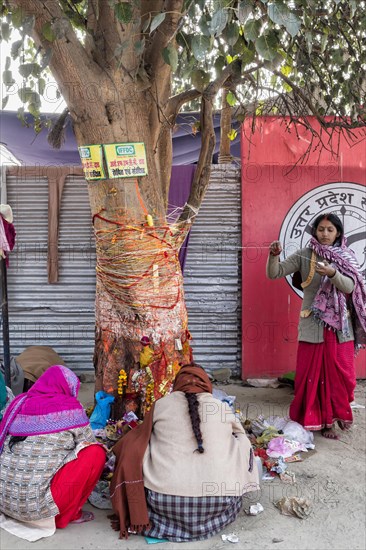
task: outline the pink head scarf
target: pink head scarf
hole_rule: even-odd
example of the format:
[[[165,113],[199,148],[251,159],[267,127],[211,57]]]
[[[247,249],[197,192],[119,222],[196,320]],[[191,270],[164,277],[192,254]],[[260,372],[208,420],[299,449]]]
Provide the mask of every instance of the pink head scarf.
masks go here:
[[[27,393],[20,394],[17,398],[12,401],[6,410],[0,425],[0,453],[2,450],[5,439],[8,434],[15,436],[28,436],[55,433],[74,428],[85,426],[89,424],[89,420],[81,404],[77,399],[80,383],[77,377],[71,370],[64,366],[55,365],[46,370]]]

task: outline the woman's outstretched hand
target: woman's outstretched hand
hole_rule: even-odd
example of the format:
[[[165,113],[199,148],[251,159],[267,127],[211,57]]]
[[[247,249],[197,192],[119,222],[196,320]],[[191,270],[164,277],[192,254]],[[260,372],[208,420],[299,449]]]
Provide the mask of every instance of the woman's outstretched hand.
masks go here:
[[[273,241],[269,246],[269,253],[273,256],[275,256],[279,255],[282,251],[282,246],[280,241],[276,240],[277,241]]]

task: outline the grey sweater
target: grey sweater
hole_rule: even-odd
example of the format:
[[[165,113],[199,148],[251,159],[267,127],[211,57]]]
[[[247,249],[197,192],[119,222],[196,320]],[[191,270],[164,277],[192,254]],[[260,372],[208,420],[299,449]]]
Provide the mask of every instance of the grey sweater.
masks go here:
[[[304,293],[298,329],[298,340],[313,343],[322,343],[324,327],[315,321],[310,310],[312,304],[319,287],[321,280],[321,275],[315,272],[309,285],[304,288]],[[283,261],[279,262],[279,256],[275,256],[269,255],[267,261],[266,272],[268,279],[276,279],[284,277],[297,271],[300,271],[303,283],[307,280],[310,272],[312,250],[309,248],[303,248],[291,255]],[[352,279],[337,272],[330,280],[340,291],[346,294],[350,294],[354,288],[354,283]],[[337,331],[338,341],[343,342],[349,341],[354,339],[351,323],[350,324],[350,334],[347,338],[339,331]],[[315,261],[323,261],[323,257],[317,256]]]

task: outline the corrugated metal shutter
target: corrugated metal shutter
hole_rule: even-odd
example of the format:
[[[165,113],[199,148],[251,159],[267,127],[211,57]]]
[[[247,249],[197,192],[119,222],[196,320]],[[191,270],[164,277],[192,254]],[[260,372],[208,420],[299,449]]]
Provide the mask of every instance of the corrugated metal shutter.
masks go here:
[[[193,338],[194,359],[208,369],[228,367],[237,375],[241,370],[241,335],[240,262],[241,232],[240,169],[230,165],[215,165],[211,173],[210,184],[197,218],[191,231],[184,274],[186,302],[189,316],[189,328]]]
[[[77,371],[94,369],[92,362],[94,339],[95,258],[95,247],[93,239],[89,201],[86,182],[82,177],[67,178],[62,198],[59,244],[59,283],[48,285],[47,273],[48,195],[48,184],[45,178],[21,180],[15,177],[7,177],[8,202],[13,207],[14,221],[17,235],[15,248],[11,255],[8,273],[8,288],[11,355],[16,355],[31,345],[48,345],[55,349],[64,359],[67,365]]]
[[[31,345],[50,345],[65,359],[68,366],[77,372],[93,370],[95,278],[95,250],[86,181],[81,177],[67,177],[62,198],[59,244],[59,282],[50,286],[47,279],[48,187],[46,178],[23,181],[19,178],[7,176],[8,202],[13,208],[17,239],[16,246],[11,255],[8,276],[9,317],[11,354],[16,355]],[[214,166],[210,186],[191,232],[185,271],[185,291],[189,317],[189,325],[193,338],[195,359],[209,369],[229,367],[237,374],[240,370],[240,170],[229,166]]]

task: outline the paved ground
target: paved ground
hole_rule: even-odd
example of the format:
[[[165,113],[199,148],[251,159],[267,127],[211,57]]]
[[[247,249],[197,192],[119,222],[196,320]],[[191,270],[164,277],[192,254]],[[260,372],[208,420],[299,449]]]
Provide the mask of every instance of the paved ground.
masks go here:
[[[262,483],[262,490],[259,499],[264,507],[264,512],[257,516],[247,516],[242,510],[235,523],[225,529],[224,534],[235,533],[239,538],[239,543],[233,546],[229,541],[223,542],[220,534],[199,543],[161,543],[155,546],[164,550],[186,549],[191,550],[226,549],[263,550],[269,549],[282,550],[346,550],[364,550],[366,546],[365,491],[366,471],[365,451],[366,446],[365,409],[357,409],[354,415],[354,425],[350,433],[342,434],[340,441],[328,441],[315,433],[316,450],[302,454],[304,461],[290,466],[296,477],[296,486],[284,485],[280,480]],[[32,549],[37,550],[59,549],[66,550],[109,549],[134,550],[147,549],[148,545],[143,537],[131,536],[128,541],[119,541],[117,533],[111,530],[107,517],[107,511],[95,509],[89,503],[85,508],[93,511],[96,517],[94,521],[80,525],[70,525],[64,530],[58,530],[53,537],[33,543],[28,543],[0,530],[0,550]],[[219,387],[231,395],[235,395],[242,411],[249,407],[249,417],[253,418],[260,414],[265,416],[286,414],[292,398],[292,388],[264,389],[244,387],[239,383]],[[283,496],[303,496],[309,498],[313,507],[310,517],[304,520],[281,515],[273,503]],[[92,402],[93,384],[82,384],[80,399],[86,405]],[[366,381],[357,384],[356,402],[365,405]]]

